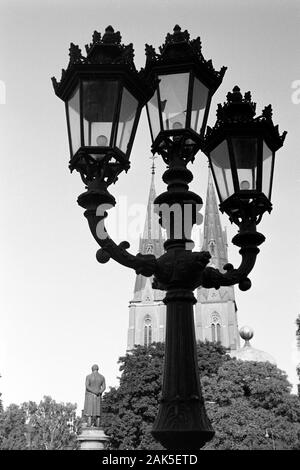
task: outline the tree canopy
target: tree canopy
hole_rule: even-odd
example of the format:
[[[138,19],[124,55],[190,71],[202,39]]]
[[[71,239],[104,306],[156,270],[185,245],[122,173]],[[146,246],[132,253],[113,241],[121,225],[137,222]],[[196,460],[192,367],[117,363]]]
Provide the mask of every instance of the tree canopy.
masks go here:
[[[273,449],[294,449],[299,448],[300,422],[300,402],[298,397],[291,394],[291,387],[284,372],[268,362],[242,362],[230,357],[220,343],[207,342],[197,344],[198,363],[203,393],[206,404],[207,413],[211,421],[216,434],[213,440],[204,447],[208,449]],[[121,375],[119,387],[110,389],[103,397],[103,426],[110,439],[110,448],[115,449],[149,449],[154,450],[163,448],[151,437],[151,429],[158,410],[160,397],[164,354],[164,343],[155,343],[147,347],[137,346],[129,353],[119,359]]]
[[[77,447],[76,433],[80,424],[80,419],[76,417],[76,405],[69,403],[58,403],[49,396],[45,396],[42,401],[38,404],[32,401],[26,402],[19,406],[14,404],[8,406],[6,410],[0,413],[0,450],[22,450],[26,449],[37,450],[71,449]]]
[[[267,362],[243,362],[232,359],[221,366],[216,374],[210,377],[203,376],[202,381],[203,394],[207,403],[207,412],[216,433],[214,439],[206,445],[207,449],[295,449],[299,447],[300,419],[300,402],[297,396],[290,394],[291,386],[287,380],[286,374],[275,366]]]

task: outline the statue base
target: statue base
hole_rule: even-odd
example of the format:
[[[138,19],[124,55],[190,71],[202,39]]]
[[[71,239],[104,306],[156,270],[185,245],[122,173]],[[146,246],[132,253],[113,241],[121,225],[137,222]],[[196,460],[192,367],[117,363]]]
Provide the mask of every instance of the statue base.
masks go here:
[[[101,428],[97,427],[84,427],[81,432],[81,433],[77,438],[77,442],[78,440],[80,445],[79,450],[104,450],[109,439]]]

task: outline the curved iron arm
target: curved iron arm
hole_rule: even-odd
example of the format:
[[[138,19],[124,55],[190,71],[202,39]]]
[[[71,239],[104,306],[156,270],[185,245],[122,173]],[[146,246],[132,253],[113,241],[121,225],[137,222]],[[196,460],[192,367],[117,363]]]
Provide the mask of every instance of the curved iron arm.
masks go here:
[[[150,254],[148,255],[143,255],[139,253],[137,255],[133,255],[126,250],[130,247],[129,242],[124,241],[117,245],[110,237],[106,229],[104,221],[107,216],[107,212],[102,216],[98,216],[95,209],[87,209],[84,214],[88,221],[91,232],[94,238],[101,248],[96,255],[98,262],[103,264],[107,262],[112,258],[121,265],[134,269],[137,274],[141,274],[147,277],[151,276],[154,274],[157,262],[155,256]]]
[[[250,230],[241,230],[232,240],[234,244],[241,247],[240,252],[242,258],[240,266],[236,269],[229,263],[224,266],[225,274],[216,269],[207,266],[211,257],[210,252],[193,252],[183,249],[176,251],[168,251],[158,258],[151,254],[147,255],[140,254],[134,255],[126,250],[131,246],[126,240],[117,245],[109,235],[105,226],[105,220],[107,213],[101,216],[97,214],[95,209],[87,209],[85,213],[92,235],[101,248],[96,255],[98,262],[104,264],[112,258],[121,265],[131,268],[138,274],[148,277],[155,275],[153,287],[162,290],[180,286],[192,289],[199,287],[218,289],[222,286],[227,286],[238,284],[241,290],[248,290],[251,286],[251,282],[247,277],[253,268],[259,251],[258,246],[266,239],[263,235],[255,231],[255,226]]]
[[[261,233],[257,232],[255,227],[253,227],[252,231],[242,231],[235,236],[232,241],[234,244],[241,247],[240,252],[242,259],[240,266],[235,270],[232,265],[228,263],[223,267],[226,273],[222,273],[217,269],[209,267],[206,267],[203,273],[202,287],[211,288],[213,287],[217,289],[221,286],[228,286],[236,284],[239,284],[239,288],[244,291],[249,289],[251,286],[251,281],[247,276],[252,270],[255,264],[257,255],[260,251],[258,247],[261,244],[265,241],[265,237]]]

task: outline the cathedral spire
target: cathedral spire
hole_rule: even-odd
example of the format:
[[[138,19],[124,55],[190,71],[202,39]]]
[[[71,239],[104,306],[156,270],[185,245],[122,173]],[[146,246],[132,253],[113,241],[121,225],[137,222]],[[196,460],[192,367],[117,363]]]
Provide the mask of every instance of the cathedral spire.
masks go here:
[[[217,201],[211,170],[209,170],[207,191],[205,213],[204,219],[203,242],[202,251],[209,251],[211,255],[211,260],[210,264],[219,269],[222,270],[224,265],[228,263],[227,246],[227,239],[226,230],[222,230],[221,222],[219,212]]]
[[[134,292],[134,296],[129,305],[129,322],[127,346],[127,350],[131,350],[135,344],[139,344],[147,346],[152,342],[162,342],[165,338],[166,308],[163,300],[165,296],[165,292],[152,288],[153,277],[145,277],[139,274],[136,277]],[[139,252],[143,254],[154,254],[158,259],[164,252],[164,240],[161,228],[159,224],[158,215],[154,213],[154,201],[156,196],[155,185],[155,173],[154,158],[152,157],[153,161],[151,169],[151,179],[143,234],[140,239]]]
[[[207,289],[202,287],[198,288],[197,295],[197,303],[195,309],[195,323],[196,337],[202,341],[220,341],[223,346],[232,350],[239,348],[239,337],[236,306],[233,286],[222,286],[217,290],[213,288]],[[218,206],[211,170],[209,170],[207,193],[204,219],[203,240],[202,250],[210,252],[211,256],[210,265],[217,268],[222,271],[225,264],[228,263],[227,248],[227,240],[226,231],[222,229]]]
[[[163,248],[164,240],[162,233],[161,226],[159,225],[158,216],[154,211],[154,201],[156,197],[155,182],[155,175],[154,158],[151,170],[151,180],[145,221],[143,233],[139,246],[139,252],[143,254],[154,254],[158,259],[164,252],[164,246]],[[141,300],[142,292],[146,285],[147,278],[141,275],[137,275],[135,284],[134,295],[134,300]],[[160,291],[154,291],[153,296],[157,296],[161,297]]]
[[[153,163],[152,164],[151,170],[152,170],[151,172],[153,176],[155,173],[155,165],[154,160],[158,157],[154,155],[153,155],[149,158],[151,158]]]
[[[139,251],[144,254],[155,254],[157,257],[162,255],[161,246],[157,246],[157,241],[162,240],[162,235],[161,228],[158,221],[158,215],[154,211],[154,201],[156,197],[155,182],[155,170],[154,159],[155,157],[151,157],[153,162],[151,169],[151,180],[149,193],[147,206],[146,217],[145,221],[143,235],[140,244]],[[153,251],[150,250],[153,245]]]

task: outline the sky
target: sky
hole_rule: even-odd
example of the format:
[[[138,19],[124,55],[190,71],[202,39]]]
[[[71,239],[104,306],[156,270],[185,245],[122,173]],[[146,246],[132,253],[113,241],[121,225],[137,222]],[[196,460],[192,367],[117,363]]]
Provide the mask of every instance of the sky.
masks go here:
[[[217,104],[224,101],[227,93],[237,84],[243,92],[250,90],[259,112],[265,105],[273,104],[273,122],[288,133],[284,146],[277,154],[272,197],[273,212],[265,215],[258,229],[266,238],[251,275],[252,287],[247,293],[235,289],[239,326],[250,325],[256,331],[251,345],[274,356],[279,367],[287,373],[291,383],[297,384],[296,366],[300,359],[296,349],[295,332],[300,303],[299,273],[300,249],[299,232],[300,163],[299,140],[300,96],[299,43],[300,5],[296,0],[223,1],[219,0],[152,0],[145,2],[130,0],[50,0],[0,0],[0,209],[1,219],[0,242],[0,388],[4,405],[32,400],[39,402],[46,394],[58,401],[77,403],[79,412],[83,407],[85,377],[94,363],[98,363],[109,387],[118,385],[118,358],[126,353],[129,302],[133,295],[135,273],[111,261],[105,265],[98,264],[95,257],[98,247],[90,233],[82,210],[75,201],[84,188],[78,173],[70,174],[68,169],[69,151],[63,102],[55,96],[50,79],[53,75],[60,79],[61,69],[67,67],[69,43],[73,42],[81,47],[90,42],[94,30],[103,32],[109,24],[120,31],[125,44],[134,43],[136,68],[144,66],[144,44],[160,46],[176,24],[189,31],[192,38],[201,36],[204,58],[213,60],[215,68],[228,67],[223,81],[212,102],[208,124],[214,124]],[[129,239],[132,254],[138,251],[138,234],[126,228],[134,219],[134,212],[146,206],[151,176],[150,135],[143,110],[131,156],[131,168],[111,189],[113,195],[128,206],[122,213],[122,220],[112,233],[118,241]],[[208,175],[207,158],[199,152],[191,169],[195,177],[190,187],[205,199]],[[165,190],[161,177],[165,167],[160,157],[156,161],[156,193]],[[240,257],[237,249],[229,242],[229,261],[238,267]],[[236,233],[236,228],[222,215],[222,223],[227,229],[229,241]]]

